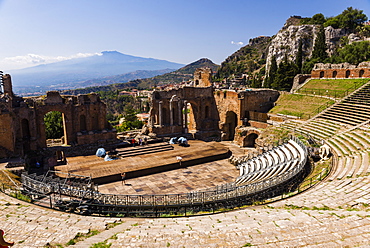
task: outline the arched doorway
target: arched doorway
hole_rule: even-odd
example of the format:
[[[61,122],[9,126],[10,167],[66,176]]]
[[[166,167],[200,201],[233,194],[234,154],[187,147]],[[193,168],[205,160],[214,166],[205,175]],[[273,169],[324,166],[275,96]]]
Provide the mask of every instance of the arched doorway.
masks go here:
[[[228,111],[226,114],[226,120],[225,122],[226,130],[223,131],[226,131],[226,140],[234,140],[235,133],[235,129],[237,125],[237,117],[236,113],[232,111]]]
[[[47,146],[64,145],[68,144],[67,143],[67,139],[65,136],[66,132],[65,123],[65,117],[63,113],[58,111],[50,111],[44,115],[44,119],[45,135]]]
[[[350,74],[350,70],[347,70],[345,74],[345,78],[349,78]]]
[[[250,147],[254,148],[255,146],[255,141],[258,137],[258,134],[254,133],[252,133],[248,135],[244,138],[243,143],[243,147]]]
[[[320,71],[320,76],[318,77],[323,78],[324,76],[324,71]]]
[[[337,76],[337,71],[333,71],[332,76],[334,78],[338,77]]]
[[[359,72],[359,76],[360,78],[363,77],[364,74],[364,70],[362,68]]]

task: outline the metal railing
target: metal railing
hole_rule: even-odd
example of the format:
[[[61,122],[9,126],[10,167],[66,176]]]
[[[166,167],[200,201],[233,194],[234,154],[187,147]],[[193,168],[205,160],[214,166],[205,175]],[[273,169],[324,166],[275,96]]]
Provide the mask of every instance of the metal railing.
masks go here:
[[[290,170],[275,177],[262,181],[236,187],[235,183],[231,183],[220,185],[208,190],[177,194],[149,195],[127,195],[103,194],[92,188],[77,184],[71,185],[60,183],[43,182],[40,180],[36,180],[29,175],[22,174],[23,191],[10,186],[0,183],[0,190],[6,193],[16,194],[15,192],[26,194],[31,196],[35,203],[52,208],[58,208],[75,212],[82,207],[89,209],[88,214],[97,214],[115,212],[128,214],[130,212],[139,212],[145,210],[151,212],[156,212],[160,209],[176,209],[187,214],[189,209],[192,211],[204,211],[203,207],[211,205],[213,210],[218,207],[232,205],[236,207],[256,199],[262,199],[258,195],[266,191],[270,191],[278,186],[283,184],[292,179],[303,171],[307,161],[307,148],[297,137],[291,137],[303,150],[304,156],[299,164]],[[310,181],[310,187],[314,183]]]

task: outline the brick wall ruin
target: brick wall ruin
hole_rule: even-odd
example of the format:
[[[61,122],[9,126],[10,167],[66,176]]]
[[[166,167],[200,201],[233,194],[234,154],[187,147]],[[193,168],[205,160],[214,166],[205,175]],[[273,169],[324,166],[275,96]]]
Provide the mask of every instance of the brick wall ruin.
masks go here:
[[[332,64],[325,64],[321,63],[315,64],[315,65],[311,73],[311,78],[370,78],[370,62],[363,62],[358,65],[359,66],[348,64],[350,63]]]
[[[249,126],[253,122],[261,122],[266,123],[268,118],[266,113],[273,107],[274,103],[279,97],[279,92],[275,90],[265,89],[255,89],[246,91],[224,90],[213,90],[211,79],[211,71],[206,69],[197,69],[194,75],[194,87],[186,87],[164,91],[154,91],[150,98],[151,105],[150,118],[148,125],[149,132],[155,133],[159,136],[177,136],[181,135],[185,136],[190,135],[198,139],[208,140],[213,137],[224,140],[234,140],[236,131],[238,126]],[[238,137],[236,141],[240,140],[242,147],[245,142],[242,138]]]
[[[47,148],[44,118],[45,114],[51,111],[59,111],[63,115],[64,133],[63,146],[75,146],[96,143],[103,144],[113,142],[116,138],[116,131],[112,129],[106,119],[106,105],[100,99],[98,95],[94,94],[71,96],[61,96],[58,92],[54,91],[47,92],[47,95],[36,97],[18,97],[13,94],[11,79],[9,75],[2,76],[3,91],[0,95],[0,130],[2,137],[0,140],[0,157],[18,156],[22,156],[28,151],[34,151]]]

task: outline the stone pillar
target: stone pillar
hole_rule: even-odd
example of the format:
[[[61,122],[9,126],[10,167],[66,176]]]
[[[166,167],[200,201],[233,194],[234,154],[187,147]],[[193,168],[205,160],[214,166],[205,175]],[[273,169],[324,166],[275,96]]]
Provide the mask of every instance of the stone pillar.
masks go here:
[[[173,105],[173,99],[170,100],[169,108],[170,112],[169,110],[170,114],[170,126],[173,126],[173,121],[174,123],[173,116],[173,108],[172,103]]]
[[[187,110],[187,101],[184,101],[184,116],[183,120],[184,120],[183,124],[184,132],[187,133],[188,133],[188,129],[187,122],[188,121],[187,118],[188,115]]]
[[[178,117],[178,125],[181,125],[182,121],[181,123],[182,119],[182,113],[181,102],[179,99],[178,104],[178,112],[179,110]]]
[[[159,116],[158,120],[159,118],[158,122],[161,127],[163,123],[162,118],[163,118],[162,113],[162,103],[164,102],[160,101],[159,104],[159,111],[158,109],[159,115]]]

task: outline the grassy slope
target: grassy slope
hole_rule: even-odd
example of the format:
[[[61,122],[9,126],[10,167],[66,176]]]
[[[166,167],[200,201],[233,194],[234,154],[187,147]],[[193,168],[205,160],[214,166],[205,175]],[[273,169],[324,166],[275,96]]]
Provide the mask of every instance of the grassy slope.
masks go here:
[[[315,110],[321,106],[327,103],[331,105],[335,101],[325,98],[317,97],[313,96],[309,96],[298,94],[290,94],[282,94],[279,98],[274,108],[270,110],[270,113],[277,113],[296,116],[306,119],[313,115]]]
[[[297,93],[308,94],[320,95],[338,98],[341,98],[345,96],[369,81],[369,79],[312,79],[305,85],[301,89],[297,91]]]
[[[312,79],[297,92],[301,94],[282,94],[279,98],[274,108],[270,110],[270,113],[278,113],[288,115],[297,116],[306,119],[311,117],[317,114],[316,110],[323,105],[331,105],[335,102],[327,98],[319,97],[322,96],[342,98],[369,81],[369,79]]]

